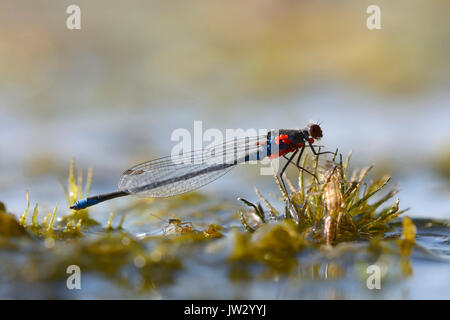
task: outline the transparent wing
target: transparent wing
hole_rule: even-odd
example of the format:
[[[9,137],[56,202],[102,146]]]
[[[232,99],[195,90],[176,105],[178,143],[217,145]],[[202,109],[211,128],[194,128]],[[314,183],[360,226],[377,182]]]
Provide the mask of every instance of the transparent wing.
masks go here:
[[[208,148],[170,156],[146,162],[135,166],[125,171],[120,178],[118,186],[119,190],[136,194],[145,197],[167,197],[191,191],[201,187],[217,179],[225,174],[233,168],[237,164],[251,160],[263,159],[266,155],[267,134],[261,136],[249,137],[231,140]]]

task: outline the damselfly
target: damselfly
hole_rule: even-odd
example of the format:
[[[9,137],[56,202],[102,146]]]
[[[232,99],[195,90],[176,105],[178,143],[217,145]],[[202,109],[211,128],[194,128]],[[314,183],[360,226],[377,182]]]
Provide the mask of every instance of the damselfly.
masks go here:
[[[169,197],[194,190],[214,181],[225,174],[238,164],[265,158],[275,159],[282,156],[288,160],[280,172],[280,177],[284,188],[286,189],[283,177],[284,172],[290,163],[294,164],[298,168],[312,175],[317,179],[314,174],[300,166],[300,160],[306,147],[310,148],[315,155],[333,152],[317,152],[312,144],[322,137],[322,131],[319,124],[310,123],[303,129],[288,129],[272,130],[264,135],[234,139],[225,142],[205,149],[191,151],[154,160],[139,164],[123,172],[118,184],[118,191],[86,198],[78,201],[70,208],[76,210],[80,210],[107,200],[133,194],[145,197]],[[297,160],[293,162],[296,155],[298,155]],[[290,157],[285,156],[290,153]]]

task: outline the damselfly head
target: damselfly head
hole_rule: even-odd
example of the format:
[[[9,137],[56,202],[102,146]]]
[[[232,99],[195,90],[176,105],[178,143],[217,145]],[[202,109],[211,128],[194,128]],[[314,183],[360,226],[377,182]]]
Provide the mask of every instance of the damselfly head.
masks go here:
[[[309,136],[316,140],[323,138],[321,137],[323,136],[321,126],[320,128],[319,124],[314,123],[310,123],[307,127]]]

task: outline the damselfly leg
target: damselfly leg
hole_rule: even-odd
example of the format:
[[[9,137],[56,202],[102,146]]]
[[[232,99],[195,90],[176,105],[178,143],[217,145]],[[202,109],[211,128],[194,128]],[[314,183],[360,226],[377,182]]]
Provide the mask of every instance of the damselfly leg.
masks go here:
[[[290,161],[288,157],[284,156],[283,156],[288,162],[287,164],[291,163],[295,166],[300,170],[302,170],[313,176],[317,183],[321,183],[320,182],[317,176],[313,173],[305,168],[304,169],[301,165],[300,167],[300,160],[304,151],[305,147],[304,145],[300,150],[300,152],[298,156],[295,165],[292,161],[292,158]],[[293,155],[295,156],[296,151]],[[327,153],[329,152],[325,152],[323,153]],[[320,152],[319,154],[321,154]]]
[[[298,150],[295,150],[290,157],[287,162],[283,167],[280,173],[280,179],[282,183],[284,189],[288,198],[290,201],[288,191],[285,184],[283,177],[283,175],[286,170],[288,166],[292,161],[295,156],[298,152]]]
[[[315,151],[314,147],[310,141],[308,141],[309,147],[310,147],[312,152],[313,152],[313,154],[317,156],[317,155],[326,154],[335,154],[335,153],[330,151],[320,152],[316,152],[316,149]]]
[[[301,166],[300,165],[300,161],[305,149],[305,146],[302,146],[301,148],[293,152],[291,156],[289,158],[285,155],[282,156],[287,160],[287,162],[283,167],[280,173],[280,179],[281,181],[286,194],[288,194],[287,188],[283,178],[283,174],[284,174],[289,164],[292,164],[300,170],[302,170],[306,172],[312,176],[316,180],[318,184],[320,184],[320,180],[318,179],[317,175],[306,169]],[[310,147],[313,154],[317,156],[324,154],[335,154],[335,153],[328,151],[323,152],[317,151],[313,147],[312,143],[308,142]],[[294,158],[298,152],[299,150],[300,152],[297,158],[295,164],[293,161]],[[288,195],[288,200],[290,201],[289,197]]]

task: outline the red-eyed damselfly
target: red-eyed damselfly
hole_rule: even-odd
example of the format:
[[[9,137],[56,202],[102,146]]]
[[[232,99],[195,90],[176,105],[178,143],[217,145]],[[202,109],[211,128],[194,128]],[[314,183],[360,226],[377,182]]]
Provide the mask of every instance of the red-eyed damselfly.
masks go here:
[[[284,187],[283,174],[290,163],[316,177],[306,169],[300,166],[300,160],[306,147],[310,148],[315,155],[333,152],[317,152],[312,144],[323,136],[320,124],[310,123],[303,129],[289,129],[271,130],[265,135],[233,139],[206,149],[192,151],[153,160],[139,164],[123,172],[118,184],[118,191],[89,197],[75,202],[70,208],[76,210],[83,209],[107,200],[133,194],[144,197],[168,197],[192,191],[208,184],[222,176],[239,164],[262,159],[267,157],[271,159],[277,158],[282,156],[288,160],[280,172],[280,177]],[[293,162],[296,155],[298,155],[295,163]],[[292,153],[289,157],[285,155]]]

